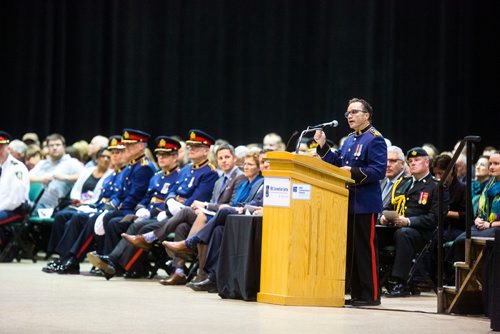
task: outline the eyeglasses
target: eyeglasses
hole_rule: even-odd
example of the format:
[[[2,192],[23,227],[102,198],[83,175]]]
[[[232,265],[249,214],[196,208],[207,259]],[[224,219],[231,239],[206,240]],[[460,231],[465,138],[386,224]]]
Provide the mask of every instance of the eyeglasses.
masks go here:
[[[348,115],[354,115],[359,113],[360,112],[364,112],[363,110],[353,109],[350,111],[346,111],[344,115],[346,119],[347,118],[350,116]]]
[[[387,162],[393,164],[397,163],[399,161],[403,162],[402,161],[404,160],[398,159],[387,159]]]
[[[100,157],[105,159],[109,159],[112,157],[109,155],[102,155]]]

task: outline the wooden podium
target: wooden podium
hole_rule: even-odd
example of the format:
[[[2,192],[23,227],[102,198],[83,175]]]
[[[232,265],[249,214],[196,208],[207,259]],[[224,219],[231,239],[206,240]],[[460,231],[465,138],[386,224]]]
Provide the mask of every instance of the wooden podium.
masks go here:
[[[265,155],[270,162],[270,170],[265,172],[264,207],[262,234],[262,249],[260,290],[256,301],[284,305],[323,306],[343,306],[345,295],[345,275],[348,199],[347,183],[352,183],[349,172],[324,162],[318,158],[286,152],[269,152]],[[286,188],[287,183],[289,188],[287,207]]]

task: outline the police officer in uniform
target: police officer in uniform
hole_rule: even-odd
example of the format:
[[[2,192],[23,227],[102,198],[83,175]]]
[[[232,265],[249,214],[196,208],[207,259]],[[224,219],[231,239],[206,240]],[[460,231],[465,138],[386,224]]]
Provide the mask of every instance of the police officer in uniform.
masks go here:
[[[422,147],[415,147],[408,151],[406,156],[410,169],[411,176],[405,177],[399,180],[394,184],[391,199],[391,203],[386,209],[397,211],[394,217],[381,216],[380,223],[384,225],[392,225],[399,228],[394,232],[394,238],[396,250],[391,281],[392,288],[387,292],[386,297],[405,297],[418,292],[407,285],[408,275],[412,265],[412,261],[418,251],[422,249],[431,238],[434,230],[436,229],[438,216],[437,180],[431,174],[429,168],[429,155]],[[448,194],[445,190],[444,197],[444,207],[447,207]]]
[[[24,164],[9,154],[8,147],[11,137],[8,133],[0,130],[0,220],[1,226],[8,224],[11,221],[8,219],[15,219],[17,209],[19,210],[23,203],[27,202],[30,185],[28,171]],[[3,227],[0,231],[0,247],[7,243],[7,234]]]
[[[96,224],[100,224],[102,218],[102,226],[104,230],[104,244],[103,253],[109,253],[121,239],[120,234],[126,231],[131,222],[121,222],[122,218],[128,214],[134,213],[137,205],[144,197],[148,189],[149,182],[156,171],[154,164],[145,156],[145,151],[150,136],[148,133],[134,129],[123,129],[122,142],[124,143],[129,162],[124,172],[124,180],[120,191],[106,204],[104,209],[109,212],[103,214],[96,220]],[[98,225],[95,229],[99,236],[102,232]]]
[[[383,137],[371,124],[373,110],[370,104],[362,99],[353,98],[349,101],[346,116],[350,128],[355,131],[350,133],[340,149],[332,152],[326,141],[325,133],[320,130],[315,132],[314,139],[318,144],[317,153],[323,160],[351,172],[351,178],[356,182],[349,187],[349,200],[347,246],[347,259],[346,282],[350,282],[351,300],[347,300],[346,303],[355,306],[380,305],[380,288],[378,280],[378,256],[375,226],[378,214],[382,211],[381,191],[379,182],[384,178],[387,164],[387,147]]]
[[[103,207],[108,203],[113,196],[119,192],[122,187],[124,166],[126,162],[125,157],[123,152],[125,147],[122,143],[121,135],[114,135],[109,138],[107,149],[111,152],[111,164],[113,168],[113,172],[104,180],[99,197],[95,204],[91,207],[86,205],[82,206],[66,221],[62,227],[62,235],[58,238],[50,238],[48,248],[49,252],[54,252],[60,255],[60,258],[49,262],[42,270],[47,273],[59,272],[63,273],[72,272],[77,272],[76,259],[71,259],[72,255],[81,254],[77,256],[78,260],[82,260],[82,255],[86,254],[85,250],[94,246],[94,234],[86,235],[83,244],[76,250],[70,251],[87,223],[89,222],[90,218],[98,216],[97,212],[102,212]]]

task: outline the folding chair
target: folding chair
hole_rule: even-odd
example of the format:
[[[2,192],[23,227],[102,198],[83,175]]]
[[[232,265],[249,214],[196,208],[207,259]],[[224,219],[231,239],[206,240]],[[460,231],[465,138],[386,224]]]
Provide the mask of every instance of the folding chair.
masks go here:
[[[30,204],[26,214],[18,214],[0,222],[0,225],[11,225],[13,228],[13,236],[0,254],[0,262],[6,261],[10,256],[11,252],[15,253],[14,257],[19,262],[22,255],[29,255],[33,262],[36,262],[33,252],[34,245],[28,240],[24,238],[28,229],[28,221],[33,213],[35,207],[42,196],[44,191],[43,183],[30,183],[29,199],[32,204]]]

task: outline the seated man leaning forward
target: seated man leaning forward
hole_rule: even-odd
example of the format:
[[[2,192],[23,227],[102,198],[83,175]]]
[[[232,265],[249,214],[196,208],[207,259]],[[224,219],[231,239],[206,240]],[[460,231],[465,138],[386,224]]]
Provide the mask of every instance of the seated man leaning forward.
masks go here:
[[[427,152],[418,146],[406,152],[411,175],[398,180],[393,186],[391,203],[386,207],[380,220],[381,225],[391,225],[398,228],[394,234],[396,252],[392,273],[391,284],[392,288],[386,293],[386,297],[401,297],[410,296],[412,292],[407,282],[409,272],[416,254],[431,240],[433,233],[437,226],[438,208],[437,187],[438,181],[430,174],[429,165],[429,158]]]

